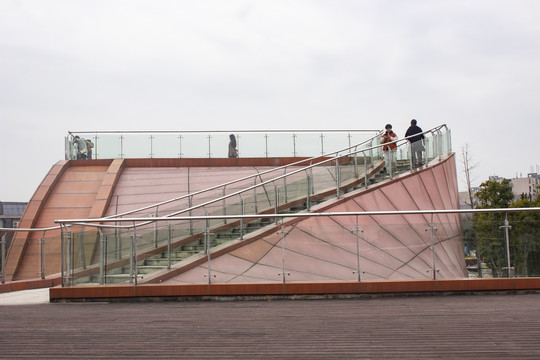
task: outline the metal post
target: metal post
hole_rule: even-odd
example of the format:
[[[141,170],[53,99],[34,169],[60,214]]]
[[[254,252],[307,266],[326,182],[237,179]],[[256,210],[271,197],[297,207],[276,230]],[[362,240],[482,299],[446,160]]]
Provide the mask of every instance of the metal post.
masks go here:
[[[193,220],[191,220],[192,212],[191,207],[192,209],[193,201],[193,196],[190,196],[188,199],[188,206],[190,210],[189,211],[190,220],[189,221],[189,225],[190,235],[193,235]],[[188,191],[189,193],[189,190]]]
[[[60,236],[61,256],[61,277],[62,287],[66,285],[65,283],[64,272],[64,229],[63,224],[60,224]]]
[[[296,136],[293,132],[292,136],[293,140],[293,157],[296,157]]]
[[[505,230],[506,249],[507,255],[507,263],[508,273],[508,277],[511,277],[511,270],[510,253],[509,238],[509,234],[508,230],[512,227],[510,226],[507,218],[507,214],[505,214],[505,219],[504,226],[498,227],[500,228],[504,228]]]
[[[41,278],[42,280],[45,279],[45,231],[43,231],[40,243],[41,255]],[[3,260],[4,262],[4,257]]]
[[[152,135],[150,135],[150,158],[153,158],[153,142],[154,136]]]
[[[358,282],[361,282],[361,278],[360,261],[360,256],[359,237],[359,233],[362,232],[363,234],[363,229],[360,229],[359,227],[358,220],[358,216],[356,216],[356,236],[357,256],[357,278]]]
[[[85,253],[84,234],[84,226],[81,227],[80,236],[81,255],[82,266],[85,270],[86,268],[86,258]]]
[[[357,180],[359,178],[358,163],[357,157],[358,157],[357,147],[355,147],[354,152],[354,176]]]
[[[211,157],[211,135],[208,135],[208,155],[210,159]]]
[[[285,271],[285,239],[284,226],[282,222],[281,231],[282,250],[282,278],[283,284],[284,286],[286,282]]]
[[[172,238],[171,229],[171,225],[169,221],[168,225],[168,229],[167,246],[167,256],[168,262],[167,269],[170,269],[171,267],[171,236]]]
[[[2,259],[1,257],[2,264],[1,279],[1,283],[4,284],[5,282],[5,273],[6,253],[6,234],[5,232],[2,236],[1,241],[1,253]]]
[[[133,269],[134,275],[133,273],[134,279],[134,284],[137,285],[138,268],[137,259],[137,243],[136,226],[134,222],[133,227],[133,232],[134,236],[133,241],[133,252],[134,252],[133,256],[134,262],[133,260],[134,267],[134,271]]]
[[[258,213],[258,209],[257,194],[257,189],[256,187],[257,179],[255,176],[254,181],[254,190],[253,188],[254,194],[254,212],[257,213]]]
[[[179,140],[179,158],[182,158],[182,135],[180,135],[178,136]]]
[[[209,220],[205,218],[205,232],[204,230],[205,238],[205,249],[207,256],[208,267],[207,269],[208,285],[212,284],[211,283],[211,262],[210,241]],[[205,216],[207,216],[207,212],[205,208]]]
[[[223,215],[225,216],[227,215],[226,204],[226,197],[225,199],[226,191],[226,185],[224,185],[223,190],[223,195],[222,193],[223,201]],[[224,224],[227,224],[227,220],[225,217],[224,222]]]
[[[71,232],[69,228],[67,228],[66,250],[66,269],[67,285],[70,286],[72,285],[71,280]]]
[[[339,167],[338,154],[336,154],[335,163],[335,169],[336,187],[336,197],[339,198],[340,196],[340,188]]]
[[[123,150],[123,140],[124,138],[122,134],[120,137],[121,150],[120,148],[120,158],[123,158],[124,157]]]
[[[158,246],[158,223],[156,220],[154,223],[154,245],[156,249]],[[158,210],[158,206],[156,206],[155,218],[159,216]]]
[[[368,170],[367,159],[365,153],[363,153],[364,165],[364,176],[365,188],[368,188]]]
[[[104,285],[105,281],[105,255],[104,236],[102,231],[99,227],[98,230],[100,238],[100,285]]]
[[[268,148],[268,134],[266,134],[264,135],[265,139],[265,155],[267,159],[269,157]]]
[[[431,217],[431,221],[429,225],[431,226],[425,230],[431,230],[432,253],[432,263],[433,269],[432,267],[433,275],[433,280],[436,280],[436,276],[437,270],[436,272],[435,246],[434,233],[436,229],[434,226],[433,222],[433,218],[434,214],[432,212]]]
[[[243,240],[244,230],[244,217],[240,218],[240,240]],[[244,204],[244,200],[245,199],[241,198],[240,199],[241,215],[243,216],[245,213]]]
[[[287,167],[286,169],[285,167],[284,172],[283,180],[284,184],[284,203],[286,203],[288,202],[287,189],[287,179],[286,175],[287,171]]]
[[[324,155],[324,136],[322,132],[320,136],[321,140],[321,155]]]
[[[307,211],[310,211],[311,205],[311,181],[309,173],[306,172],[306,178],[307,192],[306,203]]]

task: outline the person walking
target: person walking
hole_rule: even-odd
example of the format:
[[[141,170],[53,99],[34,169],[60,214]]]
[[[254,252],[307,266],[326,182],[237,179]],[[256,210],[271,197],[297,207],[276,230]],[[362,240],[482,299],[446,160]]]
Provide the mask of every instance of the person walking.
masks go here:
[[[423,165],[422,153],[425,149],[423,144],[424,136],[422,129],[417,125],[417,120],[413,119],[411,121],[411,126],[407,130],[404,137],[407,137],[411,147],[411,155],[412,163],[413,167],[417,167]]]
[[[238,154],[237,145],[236,139],[234,134],[230,134],[229,136],[230,140],[228,147],[228,157],[231,158],[238,158]]]
[[[393,132],[391,123],[385,126],[385,132],[381,138],[379,143],[383,144],[383,152],[385,163],[386,170],[388,174],[395,173],[397,166],[397,144],[394,142],[398,140],[397,133]]]

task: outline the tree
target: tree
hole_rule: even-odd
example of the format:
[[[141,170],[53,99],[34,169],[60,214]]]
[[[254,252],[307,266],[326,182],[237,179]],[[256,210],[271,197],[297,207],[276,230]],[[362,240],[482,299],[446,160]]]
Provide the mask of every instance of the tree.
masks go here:
[[[509,220],[512,226],[511,247],[511,251],[512,261],[515,265],[516,269],[524,276],[531,274],[536,275],[540,274],[540,214],[536,212],[524,212],[520,213],[514,213],[509,215]],[[521,199],[511,204],[510,208],[515,208],[540,207],[540,197],[533,201],[527,196],[522,194]]]
[[[467,188],[468,196],[468,201],[469,201],[468,205],[473,209],[475,208],[474,194],[473,193],[471,183],[471,176],[472,172],[478,165],[477,163],[473,163],[472,155],[469,148],[469,144],[468,143],[461,149],[462,153],[462,163],[465,176],[465,180]]]
[[[506,252],[504,231],[499,228],[504,224],[505,215],[501,213],[477,213],[474,217],[474,222],[476,225],[476,230],[478,246],[478,251],[482,258],[491,268],[494,276],[502,276],[502,268],[506,266]],[[476,194],[479,204],[477,208],[485,209],[492,208],[508,208],[513,198],[513,194],[508,180],[505,179],[500,182],[492,180],[484,182],[480,185],[480,189]]]

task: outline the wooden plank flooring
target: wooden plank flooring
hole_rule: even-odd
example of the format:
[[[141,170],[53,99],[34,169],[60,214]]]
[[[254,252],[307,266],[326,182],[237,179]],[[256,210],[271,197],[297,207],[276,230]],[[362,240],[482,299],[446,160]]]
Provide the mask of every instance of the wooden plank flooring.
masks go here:
[[[37,305],[0,306],[0,359],[87,359],[91,358],[114,359],[476,359],[540,359],[540,294],[517,295],[437,296],[326,300],[285,300],[265,301],[118,303],[60,303]]]

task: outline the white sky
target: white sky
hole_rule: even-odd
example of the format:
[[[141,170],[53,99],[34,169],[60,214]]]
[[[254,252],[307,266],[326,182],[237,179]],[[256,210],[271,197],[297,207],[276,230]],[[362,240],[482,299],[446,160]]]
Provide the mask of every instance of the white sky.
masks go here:
[[[0,201],[28,201],[53,164],[64,158],[64,139],[68,131],[99,130],[357,129],[381,128],[390,121],[401,138],[413,117],[424,130],[446,123],[452,132],[453,148],[457,155],[459,185],[464,188],[460,150],[468,143],[477,168],[472,172],[475,186],[493,174],[510,178],[521,172],[524,176],[540,163],[537,145],[540,127],[540,0],[349,0],[264,0],[174,0],[166,1],[102,0],[0,0]]]

